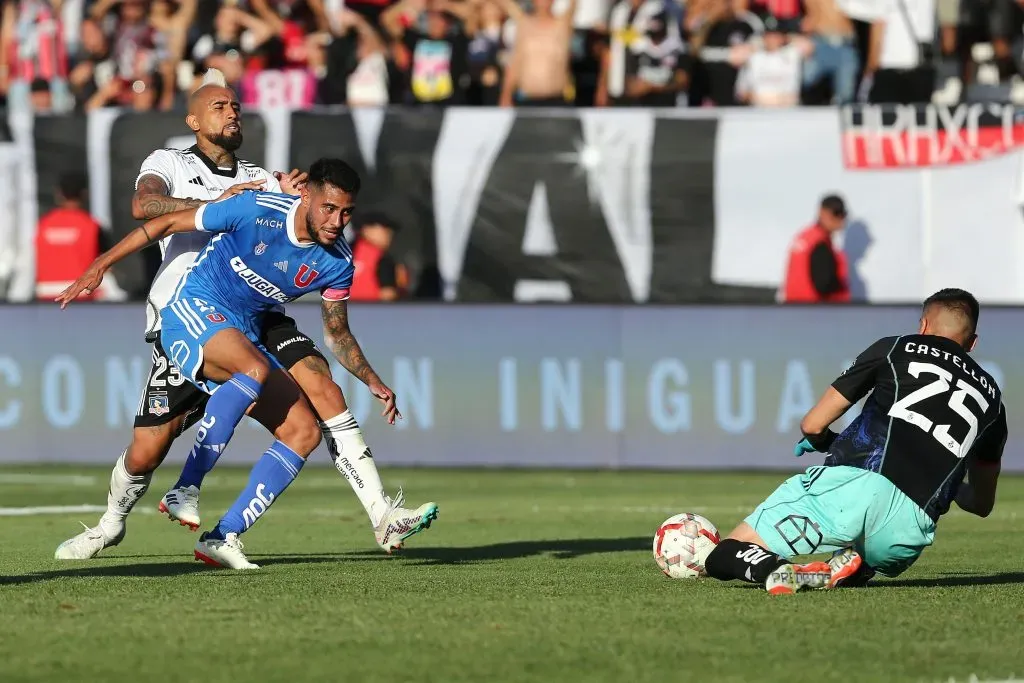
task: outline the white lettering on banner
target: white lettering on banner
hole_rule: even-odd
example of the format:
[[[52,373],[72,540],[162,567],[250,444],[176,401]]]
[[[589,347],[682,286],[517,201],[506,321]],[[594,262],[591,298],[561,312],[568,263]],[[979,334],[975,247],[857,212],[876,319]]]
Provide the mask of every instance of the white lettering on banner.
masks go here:
[[[691,399],[688,393],[677,390],[687,386],[689,379],[686,367],[677,359],[661,359],[654,363],[648,378],[647,387],[647,398],[648,412],[652,425],[662,433],[667,434],[690,430],[692,425]],[[677,389],[671,391],[666,390],[666,385],[670,380]]]
[[[19,366],[15,360],[7,356],[0,356],[0,376],[8,387],[17,388],[21,386],[21,374]],[[22,404],[20,400],[10,399],[4,408],[0,409],[0,429],[9,429],[17,425],[20,419]]]
[[[809,370],[804,362],[800,360],[791,360],[787,363],[780,397],[776,428],[779,433],[788,433],[797,428],[803,417],[814,405],[814,394]]]
[[[731,434],[742,434],[749,430],[754,424],[756,417],[755,378],[755,367],[752,360],[745,359],[739,362],[739,380],[738,413],[733,413],[732,364],[729,360],[716,360],[713,365],[714,407],[716,420],[720,428]]]
[[[517,363],[515,358],[502,358],[499,363],[499,418],[501,429],[507,432],[514,431],[518,428],[517,383],[516,371]]]
[[[564,366],[557,359],[543,358],[540,363],[541,417],[541,423],[544,431],[557,431],[559,424],[559,413],[568,431],[579,431],[581,427],[582,403],[580,361],[574,358],[567,361]]]
[[[45,416],[51,426],[61,429],[73,427],[79,420],[84,406],[84,382],[80,365],[74,358],[68,355],[56,355],[44,365],[42,373],[42,404]]]
[[[607,430],[612,433],[619,433],[623,431],[625,418],[625,408],[624,365],[622,361],[617,359],[608,359],[605,363],[605,413]]]
[[[973,103],[950,108],[930,105],[923,109],[923,121],[918,106],[896,106],[894,120],[886,121],[887,110],[878,106],[860,107],[860,126],[854,126],[852,107],[843,108],[844,122],[848,130],[856,133],[845,137],[847,163],[859,168],[877,168],[911,166],[937,166],[985,159],[1012,150],[1016,143],[1014,106],[994,103]],[[983,125],[982,116],[997,120],[999,125]]]
[[[419,429],[428,430],[434,426],[433,405],[432,361],[428,358],[418,358],[414,367],[412,360],[406,357],[395,357],[394,362],[394,390],[401,404],[400,409],[406,419],[397,421],[395,425],[397,429],[407,429],[414,418]]]
[[[144,383],[142,359],[134,356],[129,362],[130,368],[126,368],[124,358],[117,356],[111,356],[106,359],[106,385],[105,389],[106,403],[106,423],[108,428],[117,428],[126,425],[132,425],[138,405],[140,392]]]

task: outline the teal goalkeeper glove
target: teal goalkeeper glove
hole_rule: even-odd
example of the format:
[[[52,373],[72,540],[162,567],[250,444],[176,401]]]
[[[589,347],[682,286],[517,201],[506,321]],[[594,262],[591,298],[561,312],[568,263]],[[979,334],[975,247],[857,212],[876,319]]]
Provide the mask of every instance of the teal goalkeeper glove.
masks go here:
[[[795,445],[793,452],[795,457],[800,457],[807,453],[814,452],[827,452],[838,434],[829,429],[825,429],[821,434],[810,434],[804,433],[804,438]]]
[[[805,437],[794,446],[793,453],[795,457],[800,457],[807,453],[814,452],[815,449]]]

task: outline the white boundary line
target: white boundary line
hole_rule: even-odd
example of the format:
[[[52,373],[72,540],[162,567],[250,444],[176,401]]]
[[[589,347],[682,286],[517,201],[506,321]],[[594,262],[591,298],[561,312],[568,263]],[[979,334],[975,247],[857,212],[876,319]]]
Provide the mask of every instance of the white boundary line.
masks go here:
[[[17,485],[59,485],[82,486],[96,486],[99,480],[93,476],[38,474],[1,473],[0,478],[0,485],[6,484]]]
[[[81,513],[102,513],[106,511],[106,506],[92,505],[68,505],[66,506],[46,506],[24,507],[0,507],[0,517],[17,517],[47,515],[76,514]],[[157,510],[144,507],[140,507],[132,513],[155,514]]]

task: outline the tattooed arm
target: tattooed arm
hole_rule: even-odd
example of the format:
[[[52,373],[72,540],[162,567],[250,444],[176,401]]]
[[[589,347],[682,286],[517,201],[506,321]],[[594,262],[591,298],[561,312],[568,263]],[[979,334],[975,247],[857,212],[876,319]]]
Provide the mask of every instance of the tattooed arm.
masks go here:
[[[173,212],[196,208],[206,202],[200,200],[188,199],[180,199],[169,196],[167,185],[164,180],[152,173],[141,177],[132,200],[132,214],[135,219],[148,220]]]
[[[324,299],[322,303],[322,313],[325,340],[333,353],[343,367],[354,376],[367,385],[371,392],[385,406],[382,414],[392,425],[401,415],[396,406],[396,397],[393,391],[383,383],[366,358],[348,323],[347,300],[335,301]]]
[[[132,209],[133,217],[140,220],[150,220],[174,212],[194,209],[209,202],[204,200],[188,199],[181,199],[169,196],[167,186],[164,180],[158,176],[153,174],[142,175],[138,182],[138,188],[133,196],[132,203]],[[266,183],[261,180],[232,185],[220,195],[216,201],[235,195],[247,189],[262,190]],[[299,172],[293,170],[292,175]]]

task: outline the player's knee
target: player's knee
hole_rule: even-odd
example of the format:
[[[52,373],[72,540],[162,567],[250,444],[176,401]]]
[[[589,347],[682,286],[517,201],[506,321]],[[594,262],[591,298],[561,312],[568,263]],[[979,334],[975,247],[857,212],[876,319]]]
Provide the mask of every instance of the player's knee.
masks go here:
[[[168,453],[173,440],[175,425],[171,423],[149,427],[139,427],[134,429],[132,441],[127,450],[124,459],[126,471],[130,474],[136,476],[150,473],[157,469]]]
[[[271,371],[271,367],[265,358],[255,356],[243,363],[239,371],[241,373],[261,384],[266,383]]]
[[[329,373],[325,374],[309,372],[301,374],[296,379],[315,411],[325,419],[344,412],[347,408],[343,392],[333,379]]]
[[[320,444],[322,437],[319,425],[313,415],[311,414],[300,419],[289,419],[278,429],[277,438],[301,457],[305,458]]]

